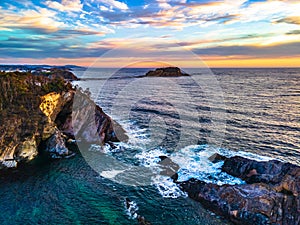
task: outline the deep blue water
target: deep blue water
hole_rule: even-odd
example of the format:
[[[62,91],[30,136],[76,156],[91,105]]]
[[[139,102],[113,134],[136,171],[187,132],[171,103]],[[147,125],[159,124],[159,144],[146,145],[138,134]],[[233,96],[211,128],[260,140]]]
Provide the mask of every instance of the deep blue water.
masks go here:
[[[179,179],[186,180],[192,177],[220,184],[227,183],[231,184],[243,182],[219,171],[222,164],[213,164],[207,159],[216,152],[228,155],[239,155],[260,160],[267,160],[271,158],[287,161],[300,165],[300,69],[215,69],[211,70],[201,69],[185,69],[193,76],[174,78],[138,78],[149,69],[124,69],[117,71],[110,69],[90,69],[86,71],[74,71],[85,80],[73,83],[85,89],[89,88],[95,101],[127,130],[130,138],[128,143],[118,143],[116,149],[112,149],[107,146],[103,148],[95,144],[90,146],[79,144],[80,153],[73,158],[46,163],[37,160],[30,165],[8,176],[1,176],[0,191],[0,224],[138,224],[125,207],[125,198],[129,198],[136,206],[135,211],[153,224],[226,224],[226,222],[202,208],[200,204],[189,199],[166,177],[159,175],[158,159],[159,155],[167,155],[180,166]]]

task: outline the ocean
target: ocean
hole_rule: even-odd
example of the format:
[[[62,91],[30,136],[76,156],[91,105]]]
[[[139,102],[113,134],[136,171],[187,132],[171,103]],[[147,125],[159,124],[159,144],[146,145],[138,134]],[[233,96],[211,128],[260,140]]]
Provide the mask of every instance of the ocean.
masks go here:
[[[112,69],[101,69],[93,68],[85,70],[77,69],[73,72],[83,80],[72,83],[90,93],[93,100],[101,106],[103,110],[124,127],[130,137],[127,143],[116,143],[116,148],[94,144],[90,145],[79,145],[80,153],[73,158],[48,162],[38,160],[8,176],[1,176],[0,189],[0,224],[137,224],[136,216],[140,215],[153,224],[192,224],[207,225],[228,224],[225,220],[204,209],[199,203],[190,199],[167,177],[160,174],[159,156],[167,156],[179,165],[178,176],[181,181],[196,178],[204,181],[220,184],[238,184],[244,182],[221,171],[222,163],[213,163],[209,160],[216,152],[228,156],[239,155],[258,160],[278,159],[300,165],[300,68],[245,69],[184,69],[191,77],[142,77],[149,69],[134,68]],[[130,198],[131,204],[130,210],[126,209],[126,198]]]

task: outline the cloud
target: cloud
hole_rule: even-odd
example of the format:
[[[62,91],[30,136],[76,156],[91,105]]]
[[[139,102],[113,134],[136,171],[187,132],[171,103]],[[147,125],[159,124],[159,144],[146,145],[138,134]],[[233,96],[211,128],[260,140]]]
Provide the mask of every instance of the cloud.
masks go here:
[[[163,27],[174,28],[179,30],[189,26],[201,25],[205,24],[224,23],[235,19],[237,16],[225,10],[219,13],[216,10],[216,8],[210,8],[210,11],[205,11],[210,7],[220,6],[220,2],[198,3],[188,3],[184,0],[156,0],[154,3],[152,2],[143,6],[139,6],[133,7],[129,10],[123,10],[120,12],[111,11],[112,6],[107,4],[104,6],[99,6],[102,12],[94,12],[94,14],[101,16],[105,19],[106,24],[115,26],[135,28],[141,26],[149,26],[159,28],[165,28]],[[95,1],[104,3],[104,0],[95,0]],[[225,6],[229,9],[232,3]],[[201,8],[201,13],[198,12]]]
[[[145,58],[154,59],[170,59],[175,58],[183,60],[186,59],[185,53],[189,52],[181,46],[192,46],[201,42],[190,42],[170,43],[170,40],[163,41],[162,38],[130,38],[126,39],[122,38],[112,38],[90,43],[81,43],[74,39],[66,40],[58,36],[59,32],[50,36],[33,38],[34,37],[20,38],[12,37],[0,43],[0,57],[5,58],[33,58],[37,59],[48,58],[67,58],[71,59],[82,58],[96,58],[101,56],[108,51],[113,50],[110,54],[110,57],[125,58],[131,55],[141,59]],[[260,59],[274,57],[280,58],[283,57],[300,56],[300,42],[294,42],[292,43],[280,44],[273,46],[259,46],[253,45],[241,46],[237,45],[200,48],[191,48],[191,51],[201,56],[209,57],[236,58],[242,59],[245,58]],[[74,31],[72,35],[82,35],[81,31]],[[242,36],[235,39],[245,39],[252,37]],[[62,34],[68,32],[62,30]]]
[[[293,30],[286,33],[288,35],[300,35],[300,30]]]
[[[156,1],[146,5],[148,7],[142,7],[132,8],[129,12],[121,14],[119,13],[107,12],[101,13],[109,22],[110,24],[114,25],[134,28],[138,26],[148,25],[152,27],[163,28],[163,27],[174,28],[177,30],[183,29],[190,26],[202,25],[207,24],[226,23],[236,19],[237,15],[230,12],[232,5],[236,5],[236,8],[242,4],[240,0],[236,0],[241,4],[225,3],[222,4],[218,1],[202,3],[187,3],[186,1],[156,0]]]
[[[68,20],[60,17],[58,12],[44,8],[36,7],[32,9],[24,9],[16,11],[7,9],[0,9],[0,30],[7,31],[16,31],[20,30],[26,35],[47,35],[51,37],[72,38],[78,36],[84,36],[95,35],[102,36],[108,33],[112,33],[113,31],[107,27],[96,24],[83,24],[78,20]],[[63,19],[66,22],[62,22]]]
[[[99,2],[109,6],[115,8],[122,10],[128,10],[129,8],[127,4],[126,3],[114,0],[97,0],[97,2]]]
[[[277,23],[284,23],[295,24],[300,25],[300,16],[295,16],[291,17],[288,17],[275,21]]]
[[[224,56],[237,55],[253,57],[261,57],[274,55],[279,57],[299,52],[299,46],[296,42],[300,33],[296,26],[300,24],[299,11],[300,5],[299,1],[282,1],[278,0],[254,1],[238,0],[217,0],[197,1],[175,0],[155,0],[135,6],[130,5],[130,1],[120,0],[47,0],[42,5],[32,4],[21,8],[22,0],[14,4],[14,8],[3,5],[0,9],[1,55],[15,57],[19,54],[23,56],[36,58],[53,57],[79,58],[84,57],[97,57],[101,54],[113,48],[117,48],[122,44],[134,46],[131,50],[140,55],[154,56],[168,50],[168,57],[177,56],[178,45],[193,50],[202,55],[217,55]],[[142,34],[143,37],[148,36],[149,46],[137,46],[138,40],[128,40],[123,36],[127,34]],[[105,39],[102,36],[115,31],[113,38]],[[24,40],[12,39],[13,35],[21,35]],[[162,38],[169,41],[165,43],[161,43]],[[154,37],[161,37],[154,42]],[[32,39],[28,37],[36,36]],[[128,50],[124,51],[124,56]],[[155,28],[164,28],[159,30]]]
[[[100,6],[100,10],[103,11],[109,11],[113,12],[113,10],[105,6]]]
[[[6,10],[0,10],[0,27],[9,28],[26,29],[39,30],[43,33],[47,33],[57,31],[59,28],[64,26],[64,23],[57,20],[56,17],[56,13],[52,11],[45,8],[37,8],[39,9],[22,10],[18,11],[18,13]]]
[[[83,6],[83,5],[80,0],[62,0],[61,3],[60,3],[56,1],[46,1],[45,4],[50,8],[64,12],[78,12],[82,10]]]
[[[95,35],[99,35],[101,36],[106,34],[106,32],[102,31],[97,31],[89,29],[85,28],[87,29],[62,29],[52,34],[53,35],[63,35],[68,37],[73,36],[84,36]]]
[[[245,23],[249,23],[259,21],[269,21],[270,24],[275,20],[279,20],[287,15],[299,15],[298,9],[300,8],[300,3],[296,1],[284,1],[276,0],[251,2],[246,0],[237,0],[233,1],[231,0],[217,1],[219,0],[197,2],[193,1],[188,2],[184,1],[160,0],[156,0],[156,2],[147,5],[147,8],[140,13],[134,12],[132,14],[136,20],[132,20],[133,18],[129,17],[127,21],[129,23],[133,21],[142,25],[150,25],[154,27],[179,27],[184,28],[197,25],[204,26],[209,26],[220,23],[222,24]],[[295,18],[289,22],[299,23]],[[116,21],[125,24],[124,21]]]
[[[173,7],[168,3],[170,1],[168,0],[156,0],[158,4],[159,7],[163,9],[169,9]]]
[[[272,21],[280,20],[280,19],[285,17],[288,15],[299,15],[299,12],[300,2],[292,1],[269,0],[267,1],[263,1],[255,2],[251,4],[245,8],[241,7],[237,12],[240,16],[238,17],[236,22],[248,22],[263,21],[267,21],[272,24]]]
[[[232,46],[222,46],[207,48],[202,48],[194,49],[193,52],[199,55],[203,55],[224,56],[248,56],[254,58],[273,57],[296,56],[300,56],[300,42],[296,42],[292,43],[284,44],[273,46],[236,46],[238,45]]]
[[[51,40],[51,38],[40,39],[28,38],[12,38],[0,43],[0,57],[5,58],[33,58],[37,59],[50,58],[60,58],[58,57],[67,58],[77,58],[96,57],[100,56],[110,49],[106,47],[88,48],[82,45],[77,45],[72,42],[59,42]]]

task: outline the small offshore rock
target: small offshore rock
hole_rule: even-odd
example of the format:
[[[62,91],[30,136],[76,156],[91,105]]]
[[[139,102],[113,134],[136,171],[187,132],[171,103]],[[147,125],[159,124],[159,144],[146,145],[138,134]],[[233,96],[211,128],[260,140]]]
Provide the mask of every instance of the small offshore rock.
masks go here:
[[[189,76],[189,74],[183,73],[180,68],[176,67],[167,67],[163,68],[159,68],[154,71],[151,71],[147,72],[145,76],[154,77],[176,77],[185,76]]]

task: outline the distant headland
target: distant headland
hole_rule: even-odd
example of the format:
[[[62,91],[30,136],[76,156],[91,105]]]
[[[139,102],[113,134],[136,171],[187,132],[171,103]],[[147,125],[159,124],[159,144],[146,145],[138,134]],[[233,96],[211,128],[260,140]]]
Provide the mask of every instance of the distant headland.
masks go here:
[[[84,68],[79,66],[73,65],[58,66],[48,65],[19,65],[15,64],[17,65],[0,65],[0,71],[5,72],[15,72],[30,73],[33,75],[39,75],[50,78],[50,79],[55,78],[62,78],[69,81],[79,80],[79,78],[77,77],[71,72],[73,69]]]
[[[47,70],[54,69],[69,70],[81,68],[86,68],[84,67],[83,67],[75,65],[62,65],[64,66],[48,65],[44,64],[42,65],[16,64],[2,64],[1,66],[0,64],[0,69],[1,71],[12,72],[16,71],[23,72],[30,72],[36,70]]]

